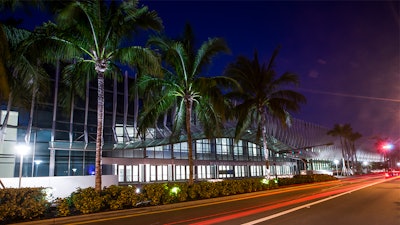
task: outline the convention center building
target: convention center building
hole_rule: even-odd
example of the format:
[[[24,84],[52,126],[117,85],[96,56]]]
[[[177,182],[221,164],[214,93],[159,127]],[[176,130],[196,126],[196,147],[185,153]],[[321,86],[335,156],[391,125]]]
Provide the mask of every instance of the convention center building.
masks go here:
[[[50,83],[50,91],[45,99],[37,100],[32,108],[11,106],[8,114],[7,101],[1,104],[2,139],[0,143],[0,178],[23,177],[92,176],[95,172],[95,150],[97,118],[97,82],[87,81],[85,85],[85,97],[76,96],[62,84],[59,73],[55,73]],[[184,135],[177,141],[172,142],[170,138],[170,115],[166,114],[164,120],[142,136],[137,133],[138,116],[140,105],[139,97],[132,90],[135,84],[135,78],[125,73],[120,81],[110,79],[105,82],[105,103],[103,155],[102,162],[104,175],[116,175],[120,184],[173,181],[183,181],[189,179],[188,156],[188,145]],[[339,140],[335,137],[327,135],[328,128],[294,118],[290,127],[282,127],[278,121],[268,117],[267,133],[271,174],[275,176],[290,176],[310,171],[317,173],[332,173],[335,167],[334,160],[342,161],[342,153]],[[193,124],[194,176],[196,180],[253,177],[264,176],[266,172],[265,159],[261,140],[257,140],[256,130],[248,129],[239,141],[234,141],[234,123],[227,123],[222,136],[209,139],[205,137],[200,127]],[[378,155],[361,150],[357,151],[358,161],[381,161]],[[69,104],[65,104],[65,93],[69,93],[73,96]],[[28,145],[28,151],[22,154],[18,148],[22,145]],[[8,116],[6,127],[3,121]]]

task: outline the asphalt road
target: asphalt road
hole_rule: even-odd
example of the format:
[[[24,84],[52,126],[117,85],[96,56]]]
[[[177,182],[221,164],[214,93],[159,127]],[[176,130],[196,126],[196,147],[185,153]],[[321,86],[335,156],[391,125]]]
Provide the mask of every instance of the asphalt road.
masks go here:
[[[200,225],[215,224],[234,225],[238,224],[251,225],[255,224],[316,225],[328,225],[332,224],[339,225],[400,225],[400,177],[385,179],[382,175],[374,176],[362,176],[343,179],[337,181],[297,186],[280,189],[234,196],[160,206],[150,207],[80,216],[41,221],[35,224],[84,224],[107,225],[115,224],[122,225],[162,225],[176,225],[187,224]]]
[[[284,224],[307,225],[359,225],[400,225],[400,179],[394,179],[355,191],[351,191],[328,198],[321,199],[318,204],[316,201],[310,204],[305,204],[281,212],[280,215],[275,214],[270,217],[260,214],[240,220],[235,221],[229,224],[239,224],[250,225],[257,224],[280,225]]]

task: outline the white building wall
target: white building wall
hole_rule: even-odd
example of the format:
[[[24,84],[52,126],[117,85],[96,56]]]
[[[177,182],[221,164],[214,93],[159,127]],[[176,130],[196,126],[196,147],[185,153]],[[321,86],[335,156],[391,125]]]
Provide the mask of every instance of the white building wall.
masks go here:
[[[82,188],[95,187],[95,176],[56,176],[52,177],[22,177],[21,182],[21,187],[43,187],[48,188],[49,201],[58,197],[63,198],[67,197],[78,188]],[[114,175],[102,175],[102,187],[107,187],[113,185],[118,185],[118,177]],[[0,178],[0,179],[6,188],[18,188],[19,184],[19,178]]]

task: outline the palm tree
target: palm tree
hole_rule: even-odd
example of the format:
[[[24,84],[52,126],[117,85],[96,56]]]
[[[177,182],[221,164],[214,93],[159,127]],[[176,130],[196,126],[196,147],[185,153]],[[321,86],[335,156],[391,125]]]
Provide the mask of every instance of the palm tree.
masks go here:
[[[288,72],[283,73],[281,76],[277,77],[274,67],[275,59],[279,51],[278,47],[273,53],[271,58],[267,64],[259,62],[257,51],[255,51],[253,60],[249,59],[244,56],[239,56],[235,62],[228,65],[224,73],[227,76],[237,81],[241,85],[242,91],[239,92],[235,91],[228,93],[227,97],[232,98],[236,103],[234,109],[237,122],[235,133],[235,139],[238,140],[242,134],[248,127],[255,126],[257,130],[257,140],[262,139],[268,180],[270,176],[269,165],[269,151],[267,145],[267,127],[266,116],[269,115],[280,120],[285,125],[289,122],[290,116],[289,112],[297,112],[300,108],[300,104],[306,102],[305,98],[302,94],[286,88],[288,84],[299,84],[298,75]]]
[[[0,99],[5,98],[6,95],[7,97],[9,93],[8,78],[7,80],[6,69],[6,61],[9,57],[10,53],[8,45],[6,34],[3,28],[3,26],[0,22]]]
[[[353,168],[356,168],[356,164],[358,166],[357,150],[356,147],[355,142],[363,136],[358,132],[352,132],[348,137],[348,139],[350,143],[350,151],[352,160]]]
[[[15,27],[22,21],[18,21],[12,18],[5,21],[0,21],[0,99],[7,99],[10,93],[9,80],[8,81],[6,61],[10,59],[11,54],[10,49],[13,46],[10,46],[10,42],[14,42],[14,44],[20,41],[25,36],[27,32],[26,30],[18,29]],[[22,7],[29,12],[29,6],[42,6],[41,0],[24,1],[16,0],[2,0],[0,3],[0,12],[8,10],[13,10],[17,8]]]
[[[149,44],[156,46],[162,51],[166,65],[163,78],[143,75],[139,79],[138,85],[141,89],[149,90],[153,90],[151,103],[147,102],[139,120],[141,131],[153,126],[155,122],[163,113],[169,110],[176,111],[173,115],[173,122],[171,140],[174,140],[184,129],[187,135],[188,151],[189,177],[188,185],[192,185],[194,181],[193,174],[193,148],[191,126],[193,112],[201,123],[205,135],[210,137],[219,133],[224,117],[222,111],[225,104],[222,93],[219,88],[221,81],[227,81],[227,78],[221,77],[204,77],[203,71],[211,62],[213,57],[220,53],[224,52],[228,53],[229,49],[223,39],[219,38],[211,38],[207,41],[203,42],[197,51],[194,49],[194,36],[190,25],[188,23],[185,28],[183,37],[177,40],[173,40],[165,37],[153,37],[149,39]],[[161,93],[153,92],[159,89]]]
[[[22,43],[28,39],[30,35],[30,32],[26,30],[17,28],[15,26],[4,23],[0,24],[1,30],[4,35],[5,42],[1,44],[5,48],[1,55],[4,55],[3,61],[0,66],[1,74],[1,88],[3,92],[0,96],[3,94],[2,98],[7,100],[7,110],[0,131],[0,144],[2,144],[4,140],[11,108],[13,104],[18,103],[22,105],[23,95],[28,93],[24,90],[29,86],[29,80],[24,76],[28,74],[25,72],[32,68],[29,60],[26,60],[26,56],[17,49],[23,48]],[[22,68],[25,71],[21,71]]]
[[[49,46],[48,59],[54,59],[54,54],[64,60],[75,60],[75,66],[81,66],[95,71],[97,75],[98,91],[97,118],[96,155],[95,169],[96,167],[95,190],[101,191],[101,163],[103,140],[104,96],[104,83],[105,77],[120,74],[117,66],[121,64],[128,65],[141,65],[149,71],[155,73],[159,71],[159,59],[150,49],[138,46],[131,45],[132,41],[132,35],[140,29],[162,30],[162,22],[155,11],[149,11],[148,7],[144,6],[139,6],[137,0],[120,2],[114,1],[89,0],[87,1],[77,1],[67,2],[65,7],[58,11],[56,19],[57,24],[49,23],[44,24],[41,31],[42,37],[38,42]]]
[[[23,82],[17,85],[21,85],[25,88],[25,92],[29,96],[26,100],[26,104],[30,104],[30,112],[26,135],[25,136],[25,140],[26,144],[30,144],[30,139],[32,127],[33,120],[34,108],[36,104],[36,100],[42,98],[46,96],[48,92],[49,82],[49,77],[38,57],[38,49],[33,49],[25,48],[24,42],[29,40],[32,37],[29,37],[23,41],[16,52],[16,56],[14,58],[13,56],[12,65],[14,77],[15,79],[17,75],[17,77]],[[31,35],[35,35],[33,32]]]
[[[333,129],[328,131],[327,134],[335,137],[339,137],[342,148],[342,154],[343,160],[345,160],[347,165],[347,169],[344,165],[344,174],[349,175],[347,174],[352,173],[351,167],[355,168],[354,167],[354,165],[357,161],[356,154],[355,141],[362,137],[362,135],[361,134],[357,132],[353,132],[353,130],[350,124],[347,123],[343,125],[341,124],[335,124]],[[350,166],[350,161],[352,162],[352,166]]]

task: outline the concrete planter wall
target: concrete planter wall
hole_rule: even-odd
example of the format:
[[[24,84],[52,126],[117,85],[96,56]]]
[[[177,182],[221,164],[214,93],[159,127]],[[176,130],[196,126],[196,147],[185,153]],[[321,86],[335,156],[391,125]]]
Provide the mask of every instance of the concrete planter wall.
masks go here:
[[[56,176],[54,177],[22,177],[21,183],[21,187],[43,187],[48,188],[48,194],[50,200],[58,197],[63,198],[68,196],[78,188],[95,187],[95,176]],[[102,185],[107,187],[113,185],[118,185],[118,177],[115,175],[102,175]],[[15,178],[0,178],[0,179],[6,188],[18,188],[19,182],[19,177]]]

